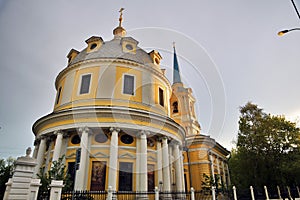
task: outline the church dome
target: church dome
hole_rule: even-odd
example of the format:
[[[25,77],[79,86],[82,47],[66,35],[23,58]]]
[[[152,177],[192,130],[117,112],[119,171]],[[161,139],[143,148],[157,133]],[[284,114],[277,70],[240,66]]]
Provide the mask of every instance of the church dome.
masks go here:
[[[81,51],[69,64],[70,65],[84,61],[94,59],[122,59],[131,61],[136,62],[140,64],[146,65],[152,63],[153,63],[153,61],[148,53],[142,49],[137,46],[138,42],[134,39],[131,37],[124,37],[122,38],[115,38],[110,41],[104,42],[100,45],[102,46],[98,48],[96,46],[101,44],[94,43],[93,42],[94,46],[92,45]],[[96,50],[90,52],[88,51],[90,47],[97,48]]]

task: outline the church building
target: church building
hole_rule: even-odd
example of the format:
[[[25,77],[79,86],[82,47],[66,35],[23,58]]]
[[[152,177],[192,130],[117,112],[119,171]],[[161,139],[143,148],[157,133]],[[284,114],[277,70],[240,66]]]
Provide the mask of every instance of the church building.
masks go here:
[[[53,112],[42,117],[33,124],[33,131],[35,138],[34,144],[35,148],[33,156],[37,159],[37,166],[35,172],[39,173],[41,168],[45,173],[50,169],[53,162],[64,156],[64,162],[73,181],[75,190],[89,190],[94,191],[107,190],[110,185],[114,191],[153,191],[155,186],[159,187],[162,191],[186,191],[193,187],[197,190],[202,190],[203,173],[214,178],[218,175],[220,183],[227,187],[230,183],[227,157],[230,152],[210,137],[202,134],[195,111],[195,99],[190,88],[186,88],[181,79],[180,68],[174,45],[173,78],[172,83],[168,80],[160,64],[162,56],[158,51],[154,50],[147,52],[138,46],[138,40],[126,35],[126,31],[122,26],[123,17],[121,8],[119,24],[113,31],[113,39],[105,42],[100,36],[92,36],[86,40],[86,48],[79,51],[72,48],[67,56],[69,64],[56,76],[55,87],[57,91]]]

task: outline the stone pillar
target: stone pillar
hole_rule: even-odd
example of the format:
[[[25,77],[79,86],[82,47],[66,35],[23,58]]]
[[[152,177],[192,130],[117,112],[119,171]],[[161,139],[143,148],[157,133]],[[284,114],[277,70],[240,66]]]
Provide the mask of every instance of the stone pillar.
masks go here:
[[[223,171],[222,169],[223,172],[223,176],[222,177],[224,186],[227,188],[226,174],[224,162],[224,159],[222,162],[222,167]]]
[[[19,157],[16,162],[16,168],[15,168],[13,176],[11,180],[11,185],[9,193],[4,195],[9,198],[6,199],[12,200],[19,199],[23,199],[25,200],[30,199],[30,189],[33,175],[34,175],[36,164],[37,166],[36,159],[35,159],[31,157],[30,158],[31,150],[29,147],[26,151],[26,156]]]
[[[140,163],[140,173],[141,171],[140,178],[140,191],[144,192],[148,191],[148,178],[147,161],[147,140],[146,133],[143,131],[142,131],[140,136],[141,140],[140,147],[141,152]]]
[[[176,189],[172,187],[175,186],[172,184],[175,184],[175,180],[173,180],[174,178],[173,163],[173,147],[172,149],[173,143],[169,143],[171,144],[168,144],[169,150],[168,148],[169,158],[169,168],[170,176],[171,190]]]
[[[167,137],[163,137],[162,142],[163,145],[162,150],[162,161],[163,167],[163,191],[171,192],[170,178],[169,163],[169,156],[168,145],[168,141]]]
[[[76,175],[74,189],[77,190],[86,190],[86,182],[87,164],[88,164],[87,160],[89,156],[89,147],[88,143],[89,135],[89,129],[86,127],[82,128],[80,128],[79,131],[81,134],[81,139],[80,146],[81,150],[80,159],[79,169],[77,170]]]
[[[185,191],[185,184],[184,169],[183,156],[182,147],[180,147],[180,153],[181,159],[180,157],[181,167],[181,173],[183,182],[182,183],[182,190]]]
[[[113,191],[116,191],[117,172],[118,162],[118,133],[120,130],[121,129],[111,128],[110,127],[111,135],[110,152],[109,163],[109,167],[108,182],[108,186],[111,186]]]
[[[183,185],[182,168],[183,166],[181,164],[181,157],[179,149],[179,144],[176,143],[174,146],[173,153],[174,151],[174,159],[176,175],[175,180],[176,178],[176,190],[180,192],[184,191],[183,190],[182,185]]]
[[[140,191],[140,172],[141,174],[140,169],[140,162],[141,152],[140,148],[141,144],[141,140],[139,134],[138,134],[136,138],[136,191]]]
[[[42,184],[40,183],[40,179],[31,179],[30,190],[30,196],[29,194],[30,198],[28,199],[33,200],[37,199],[39,188]]]
[[[56,139],[55,143],[53,156],[52,159],[52,164],[53,166],[53,161],[58,161],[59,157],[60,159],[61,148],[62,146],[63,132],[59,131],[56,131],[54,134],[56,135]]]
[[[213,179],[214,183],[215,182],[214,169],[214,161],[213,156],[210,152],[209,156],[211,165],[211,171],[212,175],[211,175]]]
[[[227,173],[228,174],[227,177],[227,185],[231,185],[230,172],[229,173],[228,163],[226,163]]]
[[[12,184],[12,178],[9,178],[8,182],[4,185],[6,185],[6,189],[4,195],[3,200],[7,200],[8,199],[8,195],[9,195]]]
[[[160,182],[163,182],[162,166],[162,154],[161,141],[159,138],[157,141],[157,162],[158,178],[158,184],[157,182],[158,186]]]
[[[61,198],[61,192],[64,185],[63,184],[63,180],[52,180],[50,186],[51,190],[50,191],[50,200],[60,200]]]
[[[41,138],[38,150],[37,157],[37,164],[35,170],[35,177],[37,177],[36,174],[38,174],[40,171],[40,169],[43,163],[45,151],[46,149],[46,139],[47,141],[46,137],[41,137]]]

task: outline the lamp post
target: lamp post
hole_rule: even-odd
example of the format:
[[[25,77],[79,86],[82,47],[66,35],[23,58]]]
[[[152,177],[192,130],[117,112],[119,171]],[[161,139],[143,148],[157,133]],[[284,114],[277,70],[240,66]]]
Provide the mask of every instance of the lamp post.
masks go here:
[[[278,36],[282,36],[287,33],[292,31],[299,30],[300,30],[300,28],[293,28],[291,29],[283,30],[278,32],[277,34]],[[296,12],[299,19],[300,19],[300,15],[297,8],[295,3],[294,0],[291,0],[291,1]]]

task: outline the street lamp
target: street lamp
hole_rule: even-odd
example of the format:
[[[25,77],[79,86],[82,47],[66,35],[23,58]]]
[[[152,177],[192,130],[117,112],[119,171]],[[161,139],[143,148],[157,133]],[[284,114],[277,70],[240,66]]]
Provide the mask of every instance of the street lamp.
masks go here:
[[[292,29],[279,31],[277,34],[278,36],[282,36],[287,33],[292,31],[299,30],[300,30],[300,28],[294,28]]]
[[[282,36],[287,33],[295,30],[300,30],[300,28],[294,28],[292,29],[291,29],[280,31],[276,34],[278,34],[278,36]],[[291,1],[296,12],[299,19],[300,19],[300,15],[294,2],[294,0],[291,0]]]

